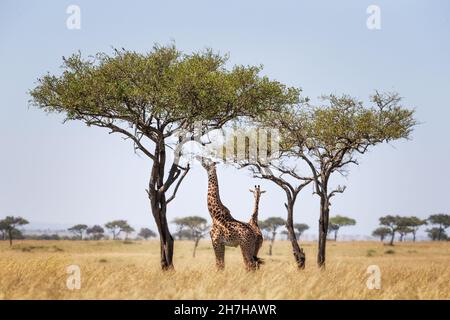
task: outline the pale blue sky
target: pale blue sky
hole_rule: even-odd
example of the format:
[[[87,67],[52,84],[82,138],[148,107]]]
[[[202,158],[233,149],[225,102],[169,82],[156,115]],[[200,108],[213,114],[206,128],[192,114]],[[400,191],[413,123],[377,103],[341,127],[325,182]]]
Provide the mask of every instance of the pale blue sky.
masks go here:
[[[86,127],[80,123],[61,124],[62,118],[28,107],[28,90],[33,87],[37,77],[48,71],[57,73],[62,58],[78,50],[87,55],[102,51],[109,52],[112,46],[141,51],[149,50],[155,41],[164,44],[174,40],[180,49],[187,52],[209,47],[224,53],[230,53],[232,63],[265,65],[264,74],[290,85],[302,87],[305,95],[314,98],[324,93],[346,93],[365,99],[375,90],[397,90],[404,98],[405,105],[416,107],[420,125],[413,134],[413,141],[378,147],[362,158],[360,167],[352,167],[347,182],[348,190],[334,199],[331,214],[344,214],[357,219],[358,225],[341,232],[368,235],[377,225],[379,216],[387,214],[417,215],[423,217],[440,211],[448,212],[450,147],[448,130],[450,79],[450,3],[446,1],[244,1],[132,1],[6,1],[0,3],[0,215],[21,215],[36,223],[62,224],[81,223],[101,223],[114,218],[127,218],[132,224],[154,226],[145,192],[149,171],[149,160],[133,154],[130,143],[99,129]],[[223,200],[237,218],[247,220],[251,212],[253,197],[247,190],[256,183],[247,171],[220,167],[219,175]],[[177,198],[169,207],[169,219],[184,215],[208,215],[206,207],[206,175],[200,167],[195,167],[181,187]],[[316,233],[318,216],[317,201],[308,187],[300,196],[296,209],[296,221],[308,223],[312,228],[309,233]],[[262,181],[261,185],[268,191],[262,198],[261,217],[284,216],[283,193],[268,182]],[[67,30],[66,25],[66,7],[75,3],[81,7],[81,30]],[[381,30],[368,30],[366,26],[366,9],[371,3],[381,7]]]

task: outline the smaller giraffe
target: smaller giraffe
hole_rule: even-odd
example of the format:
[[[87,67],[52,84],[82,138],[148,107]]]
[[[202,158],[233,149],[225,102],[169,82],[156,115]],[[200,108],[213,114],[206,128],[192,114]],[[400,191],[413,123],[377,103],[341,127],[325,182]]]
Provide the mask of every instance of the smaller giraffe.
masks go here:
[[[255,248],[255,252],[254,256],[257,257],[263,242],[263,238],[262,233],[258,224],[259,205],[261,194],[267,192],[262,190],[261,190],[259,185],[255,185],[255,189],[254,190],[250,189],[249,191],[254,194],[254,199],[255,199],[253,212],[251,218],[249,222],[249,224],[252,228],[257,236],[257,242]],[[259,259],[259,262],[262,263],[262,259]]]

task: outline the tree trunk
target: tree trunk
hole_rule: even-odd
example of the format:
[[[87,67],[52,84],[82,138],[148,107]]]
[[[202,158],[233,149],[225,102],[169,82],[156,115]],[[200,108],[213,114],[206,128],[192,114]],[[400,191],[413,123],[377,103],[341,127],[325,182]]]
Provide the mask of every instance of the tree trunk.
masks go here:
[[[288,233],[289,239],[292,245],[293,255],[298,268],[303,269],[305,268],[306,260],[306,256],[302,248],[300,247],[295,234],[293,218],[294,204],[296,203],[293,201],[289,201],[285,204],[287,211],[287,221],[286,226]]]
[[[275,239],[275,237],[272,233],[272,236],[270,240],[269,250],[268,255],[271,256],[272,256],[272,252],[273,246]]]
[[[317,263],[320,268],[325,268],[326,250],[326,243],[328,230],[329,216],[329,204],[327,199],[321,196],[320,212],[319,227],[319,231],[318,250]]]
[[[12,230],[8,230],[9,242],[11,248],[12,245]]]
[[[173,251],[174,241],[172,236],[169,230],[166,215],[166,208],[165,197],[158,196],[158,198],[156,202],[156,206],[152,204],[152,213],[154,217],[158,230],[160,237],[160,263],[162,270],[168,270],[173,269]]]
[[[196,238],[198,239],[195,239],[195,241],[193,253],[193,257],[195,258],[196,252],[196,250],[198,246],[200,238]]]
[[[392,246],[394,245],[395,231],[392,231],[390,242],[389,244]]]
[[[417,241],[416,240],[416,232],[415,231],[411,233],[413,233],[413,242]]]
[[[334,240],[336,243],[337,239],[338,231],[336,230],[334,233]]]

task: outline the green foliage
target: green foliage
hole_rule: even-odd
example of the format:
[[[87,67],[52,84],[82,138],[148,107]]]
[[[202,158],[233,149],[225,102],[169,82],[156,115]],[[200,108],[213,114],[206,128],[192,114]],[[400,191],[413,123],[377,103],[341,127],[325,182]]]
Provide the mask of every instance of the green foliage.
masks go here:
[[[294,228],[298,235],[299,236],[301,236],[305,231],[309,229],[309,226],[307,224],[301,223],[297,223],[293,225]]]
[[[372,232],[372,236],[376,237],[380,237],[381,240],[383,240],[386,236],[391,234],[391,229],[386,227],[379,227]]]
[[[156,46],[149,52],[144,54],[125,50],[117,50],[111,55],[100,53],[86,60],[78,53],[64,59],[61,75],[45,75],[38,80],[38,84],[30,93],[33,104],[47,112],[65,113],[67,120],[81,120],[89,124],[101,126],[106,123],[123,121],[131,125],[152,127],[153,123],[147,120],[157,120],[162,124],[182,124],[187,127],[197,121],[205,121],[218,125],[239,116],[253,116],[268,109],[275,110],[285,104],[298,102],[298,89],[289,88],[280,83],[259,75],[261,68],[252,66],[235,66],[229,71],[225,67],[228,57],[217,54],[210,50],[189,54],[182,54],[174,45],[164,46]],[[170,126],[166,126],[166,130],[170,131]]]
[[[148,228],[141,228],[139,233],[138,236],[144,238],[146,241],[149,238],[155,237],[157,236],[155,232]]]
[[[187,217],[182,217],[174,219],[173,222],[178,228],[178,236],[183,237],[183,236],[189,239],[196,240],[203,238],[210,227],[207,225],[207,221],[205,218],[198,216],[185,216]]]
[[[442,214],[437,214],[431,215],[429,216],[428,221],[432,224],[439,225],[440,227],[445,229],[449,227],[450,225],[450,215],[441,213]]]
[[[97,225],[94,225],[86,230],[86,233],[90,235],[91,235],[94,240],[99,240],[104,237],[104,230],[101,226]]]
[[[105,224],[105,228],[109,230],[113,235],[113,239],[117,238],[121,232],[128,234],[134,231],[134,229],[130,226],[126,220],[115,220]]]
[[[283,218],[279,217],[270,217],[265,220],[259,222],[259,225],[260,229],[265,230],[269,232],[276,232],[276,231],[278,228],[286,225],[286,221]]]
[[[345,226],[352,226],[356,224],[356,220],[353,219],[348,217],[337,215],[333,217],[332,216],[329,220],[329,223],[334,225],[338,226],[338,228]]]
[[[77,224],[67,230],[71,232],[72,232],[78,235],[79,235],[80,239],[84,238],[83,237],[83,233],[88,229],[88,226],[84,224]]]
[[[434,227],[426,230],[429,238],[434,241],[447,240],[449,239],[448,236],[445,231],[441,228]]]

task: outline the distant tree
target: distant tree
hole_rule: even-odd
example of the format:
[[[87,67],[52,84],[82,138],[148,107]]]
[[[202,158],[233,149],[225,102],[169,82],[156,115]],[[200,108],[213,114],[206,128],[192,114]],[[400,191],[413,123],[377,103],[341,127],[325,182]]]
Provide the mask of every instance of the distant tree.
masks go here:
[[[382,241],[383,242],[386,236],[390,234],[392,232],[390,228],[386,227],[379,227],[372,232],[372,236],[376,237],[380,237],[380,241]]]
[[[94,241],[95,240],[99,240],[104,237],[104,230],[101,226],[97,225],[95,225],[92,227],[87,229],[87,234],[91,235]]]
[[[356,224],[356,220],[353,219],[348,217],[337,215],[335,217],[331,217],[329,220],[330,227],[332,228],[332,232],[334,233],[334,239],[336,242],[337,238],[338,232],[341,227],[348,226],[352,226]]]
[[[179,239],[177,240],[193,240],[192,235],[192,234],[189,230],[185,229],[181,229],[175,233],[174,234],[175,237]]]
[[[113,236],[113,240],[116,240],[118,236],[119,236],[121,232],[128,233],[133,232],[129,230],[133,229],[131,227],[126,220],[115,220],[105,224],[105,228],[107,229],[111,232]]]
[[[446,240],[448,240],[448,237],[445,231],[442,231],[442,229],[437,227],[432,227],[434,228],[428,229],[426,231],[427,233],[429,238],[433,241]]]
[[[269,250],[268,254],[272,256],[272,251],[278,228],[286,225],[286,221],[283,218],[279,217],[271,217],[265,220],[264,220],[259,223],[261,230],[264,230],[269,233],[270,244],[269,245]]]
[[[125,236],[124,240],[128,240],[128,238],[129,234],[130,234],[136,230],[132,227],[128,225],[127,225],[122,228],[122,232],[126,233],[125,234]]]
[[[301,236],[307,229],[308,231],[309,227],[307,224],[301,223],[295,223],[293,226],[295,230],[297,239],[298,238],[299,240]],[[284,229],[283,233],[285,231]]]
[[[410,233],[413,233],[413,229],[410,227],[406,225],[400,225],[397,231],[399,234],[399,241],[402,242],[404,241],[406,235]]]
[[[413,242],[417,241],[416,240],[416,234],[419,228],[422,226],[427,224],[427,221],[414,216],[409,216],[411,217],[406,217],[402,219],[402,224],[408,232],[406,233],[412,233],[413,237]]]
[[[148,228],[141,228],[139,233],[138,236],[141,237],[146,240],[149,238],[155,237],[157,236],[155,232]]]
[[[196,252],[199,242],[206,234],[209,228],[207,224],[207,220],[201,217],[197,216],[189,216],[187,217],[177,218],[172,222],[180,227],[181,225],[180,231],[185,230],[189,233],[191,238],[194,242],[193,257],[195,257]]]
[[[14,237],[15,234],[21,234],[19,229],[18,231],[17,227],[20,226],[25,225],[29,223],[27,220],[21,217],[8,216],[4,219],[0,221],[0,227],[9,239],[10,246],[12,246],[12,241]]]
[[[402,217],[398,216],[386,215],[388,216],[381,217],[379,218],[380,224],[381,225],[386,227],[390,229],[391,233],[390,232],[391,238],[389,244],[392,246],[394,243],[395,234],[401,226],[402,222]]]
[[[83,240],[83,236],[84,232],[88,229],[88,226],[84,224],[77,224],[67,230],[79,236],[80,240]]]
[[[283,230],[279,233],[282,235],[283,235],[283,239],[288,240],[289,240],[289,232],[287,230]],[[298,238],[298,233],[296,233],[296,237]]]
[[[430,215],[428,219],[429,223],[434,225],[438,225],[438,229],[439,231],[437,237],[437,241],[444,240],[446,239],[442,236],[445,234],[445,229],[447,229],[450,225],[450,215],[441,213],[442,214],[438,214]]]

